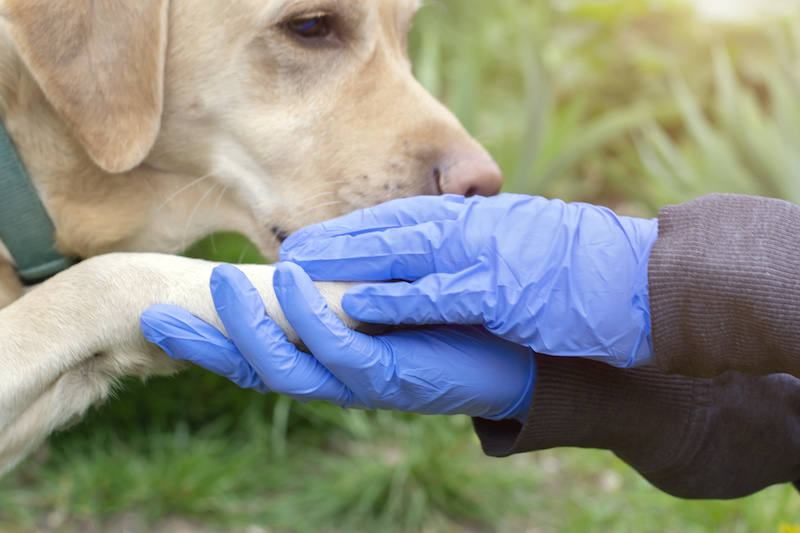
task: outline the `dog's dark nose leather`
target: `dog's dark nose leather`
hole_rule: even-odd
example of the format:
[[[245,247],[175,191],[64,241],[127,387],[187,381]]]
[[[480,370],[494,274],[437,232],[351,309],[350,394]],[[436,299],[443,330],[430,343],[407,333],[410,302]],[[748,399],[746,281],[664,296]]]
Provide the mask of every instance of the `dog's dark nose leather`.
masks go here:
[[[445,158],[445,163],[434,170],[434,176],[438,181],[438,186],[441,193],[446,194],[457,194],[467,196],[479,195],[484,196],[496,195],[500,190],[503,178],[500,168],[488,155],[480,154],[463,153],[461,154],[452,154]]]

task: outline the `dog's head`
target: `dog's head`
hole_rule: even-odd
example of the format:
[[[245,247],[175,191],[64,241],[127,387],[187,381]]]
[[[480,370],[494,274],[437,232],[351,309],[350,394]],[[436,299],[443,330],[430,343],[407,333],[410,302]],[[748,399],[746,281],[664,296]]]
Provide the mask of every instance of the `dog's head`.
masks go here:
[[[307,224],[400,196],[447,193],[492,195],[500,189],[500,170],[481,146],[469,136],[454,117],[413,79],[405,42],[419,0],[6,0],[1,7],[10,37],[24,65],[71,139],[64,150],[82,151],[83,167],[76,173],[89,175],[86,164],[103,171],[95,181],[108,191],[101,200],[136,222],[109,247],[169,251],[208,230],[236,230],[248,235],[266,255],[274,257],[281,239]],[[61,232],[81,216],[54,216]],[[79,200],[60,201],[71,194],[65,187],[52,195],[57,203],[86,203]],[[140,189],[148,190],[152,199],[140,199]]]

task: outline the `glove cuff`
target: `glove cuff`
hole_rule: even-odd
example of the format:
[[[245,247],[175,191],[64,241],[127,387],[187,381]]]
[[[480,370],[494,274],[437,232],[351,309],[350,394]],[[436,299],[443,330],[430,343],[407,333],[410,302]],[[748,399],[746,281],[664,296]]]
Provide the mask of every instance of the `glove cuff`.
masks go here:
[[[637,229],[641,232],[642,238],[638,244],[638,249],[634,250],[638,266],[636,270],[632,287],[632,297],[628,305],[631,316],[641,330],[636,340],[627,362],[623,367],[643,366],[653,364],[655,360],[651,332],[651,314],[649,300],[649,288],[648,271],[650,254],[658,236],[658,219],[638,220]]]

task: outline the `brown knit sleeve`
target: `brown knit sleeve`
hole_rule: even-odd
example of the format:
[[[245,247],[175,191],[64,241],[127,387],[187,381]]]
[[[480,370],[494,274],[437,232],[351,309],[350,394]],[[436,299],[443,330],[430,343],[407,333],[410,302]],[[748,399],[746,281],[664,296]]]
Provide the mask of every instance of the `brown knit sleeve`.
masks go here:
[[[794,481],[800,478],[800,380],[788,375],[752,376],[730,372],[714,379],[701,379],[661,374],[656,368],[618,369],[599,362],[576,358],[537,356],[537,382],[525,426],[514,420],[496,422],[482,419],[472,419],[486,454],[498,456],[557,447],[599,448],[612,451],[655,486],[668,493],[685,498],[735,498],[747,495],[774,484]]]
[[[649,289],[654,349],[659,368],[665,373],[676,373],[698,377],[713,377],[731,369],[751,374],[788,373],[800,377],[800,206],[779,200],[735,195],[712,194],[684,204],[663,208],[659,214],[659,235],[651,253],[649,267]]]

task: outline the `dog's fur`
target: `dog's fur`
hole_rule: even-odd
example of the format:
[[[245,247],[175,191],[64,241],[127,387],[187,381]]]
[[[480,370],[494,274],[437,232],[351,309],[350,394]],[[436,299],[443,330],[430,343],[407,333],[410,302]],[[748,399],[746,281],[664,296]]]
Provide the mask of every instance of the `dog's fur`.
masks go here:
[[[485,151],[467,134],[452,115],[421,88],[412,76],[404,44],[418,0],[0,0],[0,115],[55,225],[60,252],[84,260],[25,294],[0,244],[0,369],[0,474],[11,468],[52,432],[84,414],[88,407],[106,398],[115,380],[124,375],[169,374],[184,367],[144,341],[137,324],[140,312],[154,302],[179,304],[219,327],[207,285],[212,264],[168,255],[216,230],[238,231],[251,239],[266,257],[275,259],[281,239],[302,226],[396,197],[444,192],[494,194],[500,186],[500,172]],[[245,271],[263,293],[270,314],[286,325],[271,292],[271,267],[247,266]],[[298,35],[295,23],[316,16],[330,27],[330,33],[314,39]],[[346,286],[332,283],[324,288],[334,305]]]

